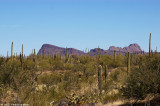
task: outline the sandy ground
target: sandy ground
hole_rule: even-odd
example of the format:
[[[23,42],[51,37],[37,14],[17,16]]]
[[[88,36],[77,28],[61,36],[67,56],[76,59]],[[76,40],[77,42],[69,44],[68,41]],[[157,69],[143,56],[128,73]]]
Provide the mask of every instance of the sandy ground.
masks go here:
[[[118,106],[124,103],[121,101],[116,101],[112,103],[102,104],[96,104],[96,106]]]

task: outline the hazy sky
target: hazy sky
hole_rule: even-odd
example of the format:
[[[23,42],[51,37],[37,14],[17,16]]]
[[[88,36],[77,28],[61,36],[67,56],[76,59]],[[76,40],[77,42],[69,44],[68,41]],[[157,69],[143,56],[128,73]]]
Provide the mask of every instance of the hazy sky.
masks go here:
[[[37,52],[43,44],[46,43],[56,45],[62,47],[71,47],[76,48],[82,50],[86,48],[92,49],[98,47],[98,44],[102,48],[106,50],[112,45],[122,47],[127,46],[132,43],[138,43],[144,51],[148,51],[149,34],[152,33],[152,49],[155,50],[156,46],[160,51],[160,0],[0,0],[0,55],[6,55],[8,50],[10,55],[11,43],[13,40],[14,44],[14,52],[20,53],[21,49],[21,44],[24,43],[24,54],[29,55],[35,47]]]

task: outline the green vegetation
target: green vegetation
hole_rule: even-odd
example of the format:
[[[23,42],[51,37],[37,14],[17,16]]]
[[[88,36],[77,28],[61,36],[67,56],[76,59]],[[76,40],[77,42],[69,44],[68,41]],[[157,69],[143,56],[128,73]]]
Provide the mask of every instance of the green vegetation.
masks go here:
[[[107,82],[108,70],[108,66],[106,64],[105,67],[105,73],[104,71],[105,77],[105,85]]]
[[[70,55],[67,51],[64,57],[61,53],[51,56],[45,55],[36,55],[36,51],[32,52],[29,56],[25,57],[23,53],[23,43],[22,46],[22,52],[14,58],[13,53],[13,43],[12,41],[11,50],[11,57],[0,57],[0,103],[19,103],[30,104],[30,106],[48,106],[52,102],[57,105],[70,105],[91,104],[89,105],[98,104],[103,104],[119,100],[123,101],[123,100],[131,103],[135,103],[148,97],[149,97],[148,101],[160,94],[160,55],[156,52],[148,55],[144,53],[142,54],[138,54],[134,53],[132,54],[128,52],[128,55],[123,56],[120,52],[116,55],[114,50],[114,55],[100,55],[94,56],[84,55],[80,56],[74,55]]]
[[[130,52],[128,52],[128,56],[127,67],[127,74],[130,73]]]
[[[150,32],[149,44],[149,56],[151,56],[151,34]]]
[[[11,48],[11,58],[13,61],[13,43],[12,41]]]
[[[100,93],[101,96],[102,92],[102,67],[101,64],[98,68],[98,85]]]

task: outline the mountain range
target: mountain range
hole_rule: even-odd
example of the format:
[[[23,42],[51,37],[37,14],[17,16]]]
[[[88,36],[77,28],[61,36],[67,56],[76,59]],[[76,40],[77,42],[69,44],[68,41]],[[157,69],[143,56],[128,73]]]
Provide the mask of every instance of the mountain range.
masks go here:
[[[123,48],[120,47],[110,46],[108,50],[105,50],[100,48],[90,49],[92,50],[88,51],[87,55],[88,54],[91,56],[98,55],[96,54],[107,55],[113,55],[114,53],[114,51],[119,52],[123,55],[128,52],[132,53],[130,54],[137,52],[135,53],[141,54],[142,52],[141,47],[136,43],[132,44],[130,44],[130,45]],[[51,55],[49,56],[60,53],[64,56],[66,53],[66,52],[71,55],[74,54],[80,56],[84,54],[87,54],[82,51],[74,48],[67,48],[59,47],[54,45],[48,44],[43,44],[38,53],[38,55],[43,55],[43,54],[47,55]]]

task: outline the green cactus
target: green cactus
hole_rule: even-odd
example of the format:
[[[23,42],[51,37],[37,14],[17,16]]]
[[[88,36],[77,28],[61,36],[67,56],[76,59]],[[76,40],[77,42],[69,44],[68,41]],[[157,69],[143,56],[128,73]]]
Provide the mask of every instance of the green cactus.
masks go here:
[[[17,57],[17,51],[16,53],[16,59]]]
[[[23,61],[22,54],[20,52],[20,56],[21,68],[23,71]]]
[[[23,57],[23,43],[22,45],[22,59]]]
[[[59,55],[60,60],[62,60],[62,50],[61,52],[60,50]]]
[[[114,61],[116,61],[116,51],[114,49]]]
[[[143,51],[143,55],[145,55],[144,49]]]
[[[45,51],[43,49],[42,53],[42,57],[44,60],[45,56]]]
[[[13,43],[12,41],[11,48],[11,60],[13,60]]]
[[[37,71],[37,59],[36,54],[36,50],[34,48],[33,60],[35,64],[35,68]]]
[[[87,53],[87,47],[85,50],[85,53]]]
[[[119,49],[119,55],[121,55],[121,51]]]
[[[20,53],[20,57],[21,67],[23,71],[23,43],[22,45],[22,53]]]
[[[150,32],[149,44],[149,56],[151,56],[151,34]]]
[[[67,46],[66,48],[65,59],[65,63],[67,63],[69,59],[69,55],[67,50]]]
[[[103,66],[99,65],[98,70],[98,85],[100,92],[100,96],[102,93],[102,67]]]
[[[65,56],[67,57],[68,53],[67,55],[68,50],[67,52],[67,48],[66,46]]]
[[[36,56],[36,52],[34,48],[34,56]]]
[[[7,52],[7,60],[8,58],[8,50]]]
[[[98,66],[100,63],[100,56],[101,58],[100,53],[100,47],[98,45],[98,56],[97,54]]]
[[[156,46],[155,54],[157,54],[158,50]]]
[[[90,56],[90,51],[88,47],[88,56]]]
[[[35,63],[36,59],[36,52],[34,48],[33,60]]]
[[[130,52],[128,52],[128,56],[127,65],[127,75],[130,71]]]
[[[108,69],[107,64],[105,67],[105,85],[107,81]]]

